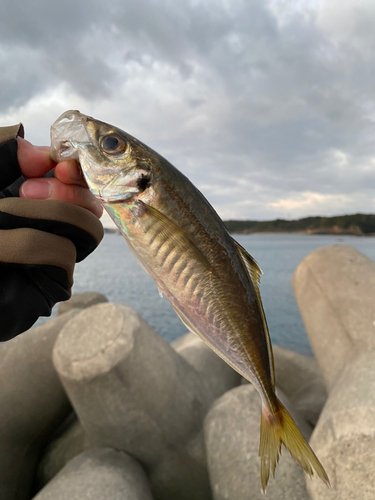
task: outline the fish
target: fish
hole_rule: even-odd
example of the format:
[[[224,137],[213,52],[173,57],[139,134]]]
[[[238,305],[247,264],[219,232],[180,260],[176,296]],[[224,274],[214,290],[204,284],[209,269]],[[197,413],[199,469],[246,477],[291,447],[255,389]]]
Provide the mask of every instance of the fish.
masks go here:
[[[290,415],[275,393],[275,372],[271,342],[260,292],[261,269],[255,260],[228,232],[219,216],[203,195],[186,176],[160,155],[136,138],[116,127],[83,114],[75,109],[62,114],[51,126],[51,158],[57,162],[67,159],[75,159],[79,164],[89,188],[119,228],[131,251],[140,265],[156,282],[159,292],[168,299],[177,314],[188,329],[196,334],[218,355],[236,371],[255,386],[261,397],[260,442],[259,446],[261,487],[265,494],[270,475],[274,475],[283,445],[310,476],[316,475],[329,487],[329,479],[323,467]]]

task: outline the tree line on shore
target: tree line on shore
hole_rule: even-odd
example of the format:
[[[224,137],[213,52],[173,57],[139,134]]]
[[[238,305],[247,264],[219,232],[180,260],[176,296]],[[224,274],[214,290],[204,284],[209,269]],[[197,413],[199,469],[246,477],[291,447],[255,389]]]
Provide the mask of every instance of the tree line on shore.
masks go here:
[[[268,232],[276,233],[291,232],[297,232],[309,234],[339,234],[361,236],[375,235],[375,214],[354,214],[341,216],[325,217],[318,216],[314,217],[308,217],[296,220],[289,220],[279,219],[262,221],[250,220],[229,220],[223,222],[230,233],[245,234]],[[115,228],[104,228],[106,233],[120,233],[119,229]]]
[[[296,220],[287,220],[281,219],[261,221],[249,220],[229,220],[223,222],[230,233],[245,234],[264,232],[301,232],[309,234],[347,234],[360,236],[365,235],[371,235],[375,234],[375,214],[352,214],[347,215],[328,217],[323,217],[319,216],[313,217],[308,217]]]

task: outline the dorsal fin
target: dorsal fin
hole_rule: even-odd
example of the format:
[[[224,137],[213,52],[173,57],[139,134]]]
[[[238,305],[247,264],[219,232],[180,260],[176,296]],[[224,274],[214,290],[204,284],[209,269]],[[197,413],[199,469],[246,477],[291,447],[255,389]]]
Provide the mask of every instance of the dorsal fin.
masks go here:
[[[274,362],[270,337],[267,323],[261,299],[259,286],[260,284],[260,277],[263,273],[259,265],[255,260],[237,241],[232,238],[234,244],[242,261],[252,283],[253,283],[256,294],[258,305],[261,312],[264,328],[267,346],[269,360],[271,380],[274,388],[275,386],[275,375]]]

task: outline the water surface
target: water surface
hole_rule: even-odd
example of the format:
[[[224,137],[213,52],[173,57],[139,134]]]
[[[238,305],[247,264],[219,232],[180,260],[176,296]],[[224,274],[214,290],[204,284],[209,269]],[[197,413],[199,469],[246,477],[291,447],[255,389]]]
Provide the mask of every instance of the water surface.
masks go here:
[[[292,276],[297,266],[307,254],[320,247],[335,244],[351,245],[375,261],[375,238],[371,237],[289,234],[234,235],[239,242],[259,263],[264,273],[261,282],[261,293],[271,336],[273,343],[306,355],[313,355],[296,303],[291,286]],[[133,308],[158,332],[169,342],[186,333],[186,328],[181,322],[166,299],[162,299],[153,280],[143,271],[135,260],[121,235],[113,234],[106,234],[98,249],[83,262],[76,266],[73,294],[89,290],[101,292],[112,302],[118,302],[126,304]],[[38,324],[46,321],[41,319]]]

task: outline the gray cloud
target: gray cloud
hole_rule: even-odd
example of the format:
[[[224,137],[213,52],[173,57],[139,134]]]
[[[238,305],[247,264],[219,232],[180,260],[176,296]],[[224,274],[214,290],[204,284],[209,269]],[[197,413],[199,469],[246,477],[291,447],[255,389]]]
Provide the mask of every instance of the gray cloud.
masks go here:
[[[375,41],[371,20],[375,19],[375,10],[371,2],[346,2],[344,8],[339,1],[290,3],[256,0],[175,2],[164,0],[113,1],[106,4],[97,0],[26,3],[22,10],[14,2],[2,0],[2,16],[0,20],[0,64],[4,69],[0,97],[0,113],[7,117],[22,107],[23,113],[35,96],[42,97],[61,87],[61,100],[69,109],[71,97],[88,107],[82,110],[123,127],[165,155],[199,185],[222,214],[235,214],[239,217],[271,217],[289,203],[291,216],[312,213],[375,210],[374,138],[375,102],[373,52]],[[50,115],[49,124],[57,117]]]

